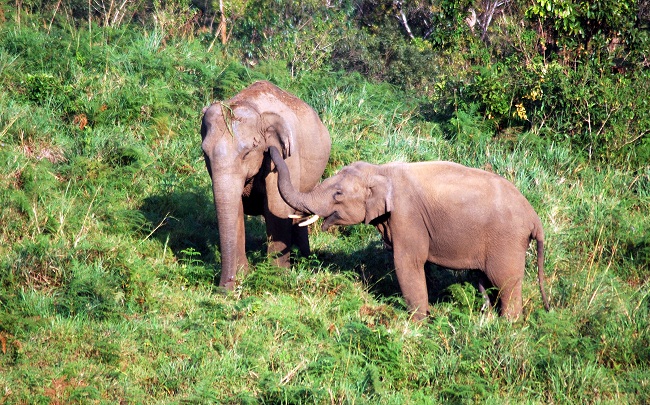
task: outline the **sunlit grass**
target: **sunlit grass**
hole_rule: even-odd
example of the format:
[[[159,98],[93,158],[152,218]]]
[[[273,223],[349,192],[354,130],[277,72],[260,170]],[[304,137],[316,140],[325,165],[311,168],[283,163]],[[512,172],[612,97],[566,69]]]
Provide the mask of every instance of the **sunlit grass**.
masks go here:
[[[423,121],[406,94],[385,85],[369,83],[359,76],[324,72],[291,78],[284,65],[268,62],[254,71],[202,52],[207,45],[196,41],[162,43],[148,32],[123,29],[94,35],[91,49],[83,29],[59,33],[78,45],[61,46],[58,66],[70,68],[42,86],[69,91],[63,99],[50,89],[21,85],[28,66],[47,73],[51,66],[21,49],[52,44],[39,28],[11,28],[0,44],[0,116],[0,403],[85,403],[92,402],[175,403],[183,401],[201,403],[644,403],[650,399],[650,347],[648,282],[650,187],[649,168],[599,166],[579,159],[569,146],[545,143],[527,132],[513,138],[493,138],[479,117],[467,113],[450,124]],[[201,108],[218,96],[229,96],[256,77],[276,78],[314,106],[329,129],[334,142],[326,176],[359,159],[379,164],[392,161],[449,160],[493,171],[512,181],[533,204],[545,225],[547,293],[553,310],[545,313],[536,281],[531,248],[524,286],[524,316],[514,324],[482,310],[482,299],[468,274],[428,268],[433,295],[430,321],[412,323],[397,286],[391,257],[373,226],[335,227],[326,233],[311,225],[312,257],[296,259],[291,270],[275,268],[265,254],[265,227],[260,218],[246,218],[251,270],[234,292],[224,293],[212,283],[220,268],[216,221],[209,180],[202,158],[198,131]],[[35,90],[47,92],[44,102],[28,97]],[[70,91],[71,78],[84,84]]]

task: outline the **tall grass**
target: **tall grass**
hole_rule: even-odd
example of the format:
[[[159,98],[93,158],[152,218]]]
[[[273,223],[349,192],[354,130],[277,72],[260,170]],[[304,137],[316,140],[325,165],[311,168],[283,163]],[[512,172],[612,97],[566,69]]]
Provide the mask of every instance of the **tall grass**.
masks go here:
[[[211,41],[160,39],[153,32],[129,27],[93,28],[92,35],[82,28],[52,28],[52,34],[24,22],[20,27],[9,24],[0,27],[0,343],[0,403],[385,403],[645,403],[650,401],[649,248],[650,169],[646,167],[603,167],[580,160],[568,145],[543,142],[528,132],[509,138],[492,138],[483,120],[467,112],[448,122],[426,122],[417,99],[391,86],[368,82],[360,76],[321,71],[292,76],[285,64],[269,61],[252,70],[207,49]],[[524,317],[513,324],[481,309],[482,301],[471,274],[428,267],[432,318],[424,323],[411,322],[395,280],[391,256],[372,227],[361,225],[322,232],[316,225],[310,230],[314,256],[297,259],[291,270],[275,268],[264,255],[265,229],[259,218],[247,218],[248,256],[253,268],[234,292],[225,293],[214,287],[213,276],[220,271],[216,222],[208,178],[202,159],[198,131],[201,108],[214,99],[228,97],[259,77],[273,80],[312,104],[332,133],[333,149],[326,176],[359,158],[375,163],[445,159],[494,171],[512,181],[533,204],[545,224],[547,292],[551,299],[552,312],[544,312],[533,271],[533,249],[524,285]]]

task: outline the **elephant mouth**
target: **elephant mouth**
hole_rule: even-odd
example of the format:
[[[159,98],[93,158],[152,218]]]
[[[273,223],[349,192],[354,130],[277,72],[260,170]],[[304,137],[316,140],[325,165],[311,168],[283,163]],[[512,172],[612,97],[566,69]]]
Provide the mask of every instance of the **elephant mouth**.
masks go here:
[[[293,219],[297,219],[303,222],[299,222],[299,226],[306,226],[311,224],[317,221],[321,217],[315,213],[308,217],[308,214],[292,214],[287,217]],[[322,217],[324,220],[321,226],[322,231],[327,231],[331,226],[336,225],[341,218],[338,212],[336,210],[334,213],[326,217]]]
[[[327,231],[332,225],[336,225],[337,221],[341,219],[339,214],[338,211],[334,211],[332,214],[324,218],[321,228],[323,231]]]

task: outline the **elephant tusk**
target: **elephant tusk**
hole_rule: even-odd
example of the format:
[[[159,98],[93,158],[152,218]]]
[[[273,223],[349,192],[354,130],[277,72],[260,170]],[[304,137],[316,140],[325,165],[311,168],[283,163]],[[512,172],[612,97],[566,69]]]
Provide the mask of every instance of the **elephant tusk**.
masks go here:
[[[287,218],[296,219],[301,219],[306,217],[306,215],[299,215],[295,214],[291,214],[287,216],[289,217]]]
[[[307,226],[315,222],[319,219],[319,216],[317,215],[313,215],[313,216],[306,220],[298,224],[301,227]]]

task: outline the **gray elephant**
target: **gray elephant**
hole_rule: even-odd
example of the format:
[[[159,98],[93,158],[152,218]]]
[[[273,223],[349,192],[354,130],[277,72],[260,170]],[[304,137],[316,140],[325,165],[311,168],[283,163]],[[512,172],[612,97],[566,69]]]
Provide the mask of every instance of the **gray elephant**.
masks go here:
[[[293,186],[302,191],[310,190],[317,184],[326,166],[329,157],[331,142],[328,131],[312,108],[301,100],[267,81],[259,81],[251,85],[227,101],[214,103],[204,109],[201,128],[202,144],[207,169],[211,178],[218,223],[222,268],[219,285],[231,290],[235,285],[237,272],[248,270],[248,263],[245,252],[245,236],[244,215],[264,215],[268,239],[268,253],[277,254],[275,263],[286,268],[289,264],[289,254],[292,244],[297,245],[302,255],[309,255],[309,246],[307,230],[296,225],[288,216],[295,211],[280,198],[277,183],[277,173],[270,172],[271,162],[266,149],[272,145],[281,150],[293,182]]]
[[[514,320],[522,314],[522,283],[524,276],[526,252],[532,239],[537,240],[537,256],[538,278],[544,306],[548,311],[549,305],[544,291],[543,258],[544,234],[540,219],[531,205],[513,184],[496,174],[450,162],[391,163],[380,165],[358,162],[345,167],[307,193],[297,191],[292,185],[289,171],[279,152],[271,148],[270,153],[279,174],[278,184],[282,196],[289,205],[301,212],[314,214],[324,218],[322,229],[326,231],[330,226],[363,223],[374,225],[380,231],[384,241],[393,251],[395,269],[399,285],[413,318],[419,320],[428,315],[428,295],[423,265],[428,261],[449,269],[480,269],[499,292],[501,315]]]

